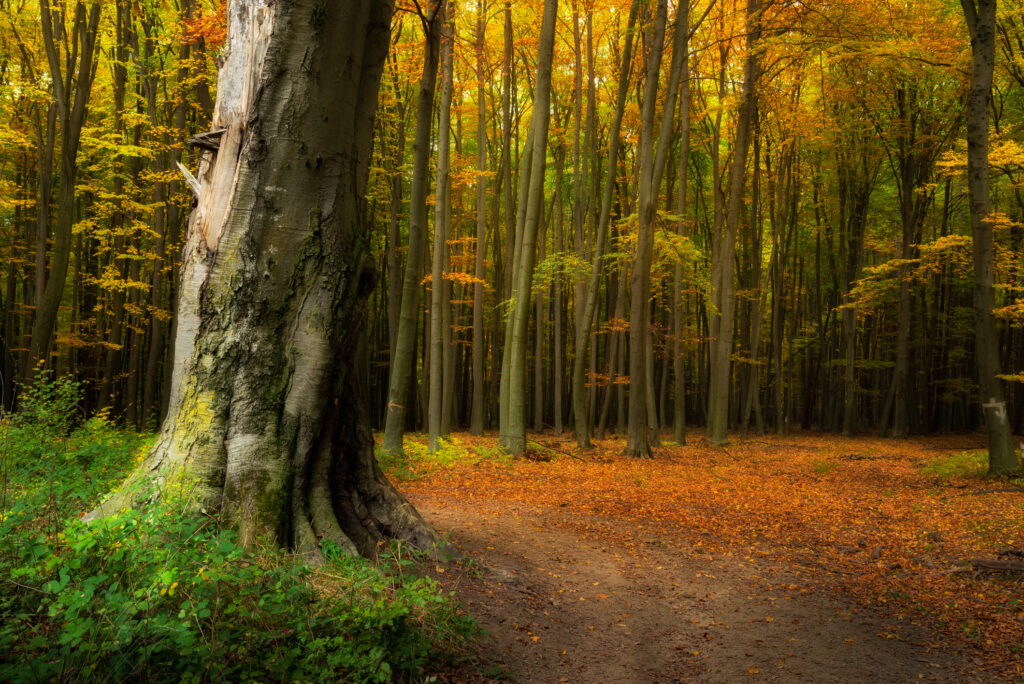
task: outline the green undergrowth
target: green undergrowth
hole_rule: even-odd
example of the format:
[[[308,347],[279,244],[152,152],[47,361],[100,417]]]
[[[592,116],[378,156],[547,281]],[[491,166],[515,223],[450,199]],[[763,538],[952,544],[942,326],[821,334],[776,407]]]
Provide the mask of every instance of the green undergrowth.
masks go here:
[[[509,464],[515,459],[498,447],[468,444],[455,435],[440,439],[438,449],[431,453],[428,447],[428,437],[424,434],[405,434],[403,452],[389,454],[377,449],[378,461],[388,476],[398,481],[412,481],[442,471],[452,469],[463,463],[492,463]]]
[[[988,453],[984,450],[969,450],[947,454],[932,460],[925,464],[921,469],[924,474],[933,476],[944,482],[967,479],[972,480],[988,480]],[[1024,486],[1024,477],[1009,477],[1009,484]]]
[[[86,524],[78,519],[130,471],[148,446],[150,439],[116,428],[102,417],[81,421],[76,415],[78,388],[67,381],[43,382],[21,400],[22,411],[0,420],[0,682],[67,681],[347,681],[360,682],[431,681],[428,673],[463,655],[473,625],[433,580],[419,576],[417,559],[400,545],[383,549],[378,560],[352,559],[325,548],[328,562],[314,571],[276,548],[247,552],[230,532],[219,530],[212,520],[183,514],[183,504],[168,499]]]
[[[930,461],[922,467],[922,472],[946,481],[959,478],[980,478],[985,476],[988,464],[986,451],[961,451],[941,456]]]

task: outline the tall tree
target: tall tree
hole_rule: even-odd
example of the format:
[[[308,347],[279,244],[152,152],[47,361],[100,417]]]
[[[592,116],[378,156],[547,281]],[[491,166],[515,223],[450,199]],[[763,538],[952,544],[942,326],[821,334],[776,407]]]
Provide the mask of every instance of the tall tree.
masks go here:
[[[180,491],[194,502],[194,512],[218,513],[223,525],[236,528],[247,546],[269,538],[315,560],[328,540],[346,552],[371,554],[384,537],[400,537],[425,548],[437,538],[402,495],[392,488],[376,464],[355,351],[376,274],[370,257],[365,198],[378,89],[388,46],[392,4],[386,0],[359,0],[347,3],[313,0],[267,4],[259,0],[232,0],[228,9],[228,50],[221,69],[213,126],[219,133],[219,149],[205,154],[199,170],[200,194],[185,247],[171,406],[160,436],[131,479],[153,478],[157,492]],[[128,503],[139,491],[127,485],[90,515],[96,517]]]
[[[36,314],[31,337],[30,359],[33,364],[46,360],[64,291],[72,247],[72,226],[74,221],[75,189],[78,168],[77,159],[91,91],[96,72],[96,58],[101,7],[100,2],[92,2],[87,9],[85,3],[78,1],[71,7],[63,4],[51,7],[49,0],[40,0],[40,17],[43,41],[50,72],[51,90],[61,136],[59,182],[56,223],[53,230],[54,244],[49,270],[44,279],[37,270],[46,263],[43,258],[48,232],[46,216],[49,210],[48,197],[41,197],[38,209],[40,216],[37,246]],[[54,132],[52,108],[47,126],[46,145],[52,150]],[[27,378],[32,369],[25,367],[22,378]]]
[[[453,67],[453,40],[452,19],[449,15],[444,21],[441,33],[441,56],[442,90],[439,114],[434,233],[431,276],[430,329],[430,364],[428,417],[429,449],[432,453],[438,449],[440,438],[445,436],[442,429],[443,401],[451,402],[451,397],[444,392],[444,368],[451,351],[445,349],[444,338],[447,329],[445,311],[450,305],[445,296],[444,277],[450,214],[451,191],[450,170],[450,137]]]
[[[401,305],[394,356],[391,360],[390,376],[382,450],[386,453],[396,453],[402,450],[410,382],[415,360],[416,336],[426,231],[426,200],[428,184],[434,97],[437,77],[442,24],[444,20],[446,0],[436,0],[426,14],[420,15],[424,33],[424,60],[417,103],[416,130],[413,155],[413,172],[409,216],[409,244],[403,280]]]
[[[537,79],[533,100],[532,133],[532,161],[529,167],[529,183],[522,232],[520,254],[515,264],[514,283],[512,295],[512,314],[507,324],[513,332],[505,354],[508,358],[507,422],[503,436],[504,447],[509,453],[520,454],[526,450],[526,379],[530,298],[536,254],[536,244],[540,223],[543,219],[545,162],[550,118],[550,98],[552,63],[558,0],[545,0],[541,31],[538,44]]]
[[[746,163],[753,121],[756,114],[756,86],[760,73],[760,61],[758,41],[760,36],[760,0],[748,0],[746,15],[747,31],[744,75],[737,119],[732,161],[729,179],[729,194],[724,219],[724,231],[715,237],[718,248],[713,250],[711,284],[713,310],[710,323],[711,343],[711,359],[709,371],[708,416],[707,432],[713,443],[722,445],[728,441],[729,397],[735,302],[735,285],[733,280],[735,245],[743,202],[746,173]]]
[[[654,240],[654,217],[657,206],[657,191],[661,184],[672,141],[676,109],[676,96],[687,48],[686,10],[681,8],[677,16],[672,59],[662,121],[655,150],[654,141],[654,112],[668,11],[667,3],[658,2],[648,46],[647,66],[641,112],[639,162],[636,169],[639,174],[637,204],[638,223],[636,252],[630,277],[630,386],[629,423],[626,450],[631,456],[650,457],[650,438],[656,438],[657,421],[654,409],[653,390],[653,360],[650,340],[650,271]]]
[[[678,217],[677,234],[684,235],[686,223],[690,142],[690,124],[691,116],[689,54],[689,0],[680,3],[676,30],[685,32],[686,44],[684,50],[680,88],[680,153],[678,173],[678,188],[676,202],[676,213]],[[686,444],[686,410],[685,357],[683,353],[683,313],[682,309],[683,265],[679,259],[673,271],[672,316],[674,395],[673,400],[673,439],[678,444]]]
[[[476,36],[477,78],[477,150],[476,207],[477,211],[476,234],[476,247],[474,269],[472,324],[473,328],[472,351],[472,387],[470,430],[475,434],[483,434],[486,405],[484,364],[485,356],[484,306],[486,235],[487,156],[485,80],[486,26],[486,0],[478,0]]]
[[[591,448],[591,424],[588,414],[585,390],[585,381],[587,362],[587,351],[598,308],[600,283],[613,201],[620,145],[620,131],[630,84],[630,76],[633,57],[633,35],[642,0],[633,0],[625,33],[617,91],[616,104],[608,138],[607,170],[591,260],[591,271],[588,284],[577,290],[581,299],[576,305],[584,310],[576,337],[572,371],[571,390],[574,423],[577,443],[580,448]]]
[[[989,473],[995,475],[1018,470],[1020,466],[1013,449],[1011,428],[1008,420],[1003,386],[998,376],[1000,372],[999,350],[993,311],[995,304],[994,279],[994,245],[990,198],[988,122],[995,58],[996,0],[961,0],[971,39],[972,53],[972,67],[967,104],[968,172],[973,240],[974,291],[976,362],[983,414],[988,435]]]

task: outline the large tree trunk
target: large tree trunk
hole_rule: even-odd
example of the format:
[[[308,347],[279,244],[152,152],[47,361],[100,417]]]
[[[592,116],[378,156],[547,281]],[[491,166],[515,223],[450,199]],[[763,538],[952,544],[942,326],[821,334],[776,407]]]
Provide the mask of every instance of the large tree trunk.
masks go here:
[[[996,0],[961,0],[971,37],[973,60],[967,110],[968,169],[974,256],[974,294],[976,350],[980,395],[988,437],[990,474],[1000,474],[1016,470],[1020,467],[1014,454],[1002,383],[998,377],[1000,366],[997,334],[993,312],[995,304],[993,251],[993,228],[990,218],[988,139],[988,113],[991,94],[995,54]]]
[[[648,399],[648,356],[653,353],[650,348],[649,327],[650,309],[649,298],[655,215],[657,200],[657,188],[654,184],[654,125],[655,107],[666,23],[667,7],[665,0],[659,0],[647,40],[648,53],[642,106],[637,168],[638,178],[638,225],[636,250],[630,273],[629,371],[628,428],[626,454],[636,457],[651,457],[648,414],[651,408]]]
[[[368,295],[376,281],[366,224],[365,192],[379,82],[388,44],[392,4],[388,0],[268,2],[264,0],[235,0],[229,4],[227,56],[221,70],[213,128],[222,131],[218,152],[206,154],[200,166],[201,192],[184,251],[170,409],[159,439],[131,479],[152,478],[157,492],[181,492],[201,511],[217,514],[248,546],[268,538],[316,560],[321,542],[332,542],[348,553],[372,553],[379,539],[396,536],[424,548],[437,538],[403,496],[393,489],[377,467],[355,360]],[[130,482],[91,515],[102,515],[132,500]]]

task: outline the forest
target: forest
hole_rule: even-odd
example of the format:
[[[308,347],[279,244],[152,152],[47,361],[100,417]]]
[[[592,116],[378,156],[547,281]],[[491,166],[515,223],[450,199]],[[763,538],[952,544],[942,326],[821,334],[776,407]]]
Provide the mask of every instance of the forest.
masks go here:
[[[926,560],[950,594],[974,594],[994,621],[973,646],[990,671],[1009,674],[1022,613],[1009,585],[1024,573],[1020,502],[1024,408],[1024,2],[1012,0],[582,0],[295,0],[0,0],[0,404],[2,613],[19,618],[0,631],[0,678],[24,681],[82,675],[103,662],[122,677],[161,678],[187,656],[198,662],[194,682],[213,677],[203,664],[220,661],[222,678],[286,678],[462,676],[469,625],[443,592],[466,553],[492,565],[485,546],[459,534],[486,520],[485,491],[540,529],[592,528],[526,511],[528,486],[550,516],[576,496],[587,516],[610,511],[621,524],[637,513],[697,539],[720,561],[771,539],[773,562],[801,567],[792,550],[824,543],[806,532],[817,512],[836,529],[827,576],[851,597],[884,595],[955,627],[946,602],[891,579],[894,572]],[[700,504],[693,478],[725,509],[733,496],[789,521],[769,530],[737,508],[742,534],[718,523],[721,507],[694,518],[671,508],[674,500]],[[871,524],[811,485],[816,511],[756,488],[802,491],[805,475],[891,517]],[[106,591],[128,616],[180,614],[171,639],[108,618],[92,597]],[[176,572],[218,567],[223,593],[191,580],[186,598]],[[354,586],[365,603],[336,615],[326,602]],[[329,636],[287,643],[267,633],[303,634],[303,620]],[[26,587],[52,597],[45,616],[17,594]],[[269,609],[244,587],[254,581],[277,587]],[[933,504],[930,482],[951,522],[914,517]],[[527,659],[512,667],[545,679],[558,668]],[[599,495],[631,484],[661,493],[653,510],[636,491]],[[112,557],[124,526],[139,530],[132,550]],[[867,563],[858,589],[843,585],[854,557]],[[850,682],[878,676],[866,648]],[[220,641],[208,639],[233,612],[245,618]],[[228,645],[248,639],[263,645],[224,660]],[[359,630],[384,633],[383,642],[350,643]],[[947,505],[948,488],[971,488],[970,499]],[[90,643],[89,628],[108,623],[109,641]],[[734,677],[708,665],[685,676]],[[180,559],[157,555],[160,539],[181,551]],[[913,509],[885,508],[897,489]],[[106,590],[115,561],[128,579]],[[714,487],[720,466],[736,490]],[[138,603],[143,584],[162,598]],[[505,486],[511,472],[533,485]]]
[[[953,2],[847,3],[825,8],[802,2],[714,2],[667,8],[596,2],[560,4],[550,45],[540,44],[542,8],[529,3],[452,3],[444,8],[399,4],[382,81],[367,190],[369,247],[378,276],[358,354],[367,380],[372,423],[395,449],[404,430],[503,429],[514,449],[527,428],[576,432],[580,441],[646,423],[650,440],[685,441],[688,426],[724,434],[805,429],[902,436],[978,429],[981,424],[967,153],[970,47],[962,9]],[[225,6],[190,2],[55,4],[52,25],[41,24],[35,3],[9,2],[3,34],[2,284],[3,400],[8,409],[39,363],[84,382],[86,412],[107,411],[130,426],[153,429],[168,409],[182,249],[196,164],[211,145],[216,57],[225,40]],[[1020,162],[1022,9],[1009,2],[998,11],[990,107],[990,252],[995,372],[1012,432],[1024,431]]]

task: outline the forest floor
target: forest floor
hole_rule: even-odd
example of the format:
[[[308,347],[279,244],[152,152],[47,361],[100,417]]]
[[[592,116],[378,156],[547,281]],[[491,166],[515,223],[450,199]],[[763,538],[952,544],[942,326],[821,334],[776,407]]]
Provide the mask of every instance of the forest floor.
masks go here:
[[[514,459],[499,454],[493,436],[455,435],[440,453],[427,457],[416,435],[407,458],[383,464],[422,513],[473,561],[432,567],[431,574],[456,595],[485,631],[477,647],[481,662],[443,677],[453,682],[839,681],[1024,681],[1024,556],[1024,482],[986,479],[979,437],[962,436],[896,441],[808,434],[756,437],[717,449],[695,434],[689,446],[661,446],[650,461],[621,457],[622,442],[602,440],[593,451],[577,451],[571,439],[532,434],[530,458]]]

